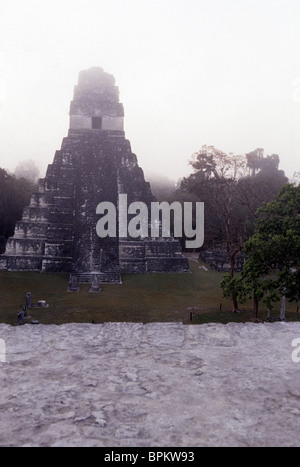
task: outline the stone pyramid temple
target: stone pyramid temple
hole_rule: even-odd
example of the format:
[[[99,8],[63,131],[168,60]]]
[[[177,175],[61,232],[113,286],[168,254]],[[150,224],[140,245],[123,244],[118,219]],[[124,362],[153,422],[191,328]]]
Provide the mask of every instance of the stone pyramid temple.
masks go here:
[[[97,205],[102,201],[111,202],[117,207],[119,193],[127,194],[128,204],[136,201],[143,202],[148,206],[155,200],[151,192],[150,185],[145,181],[143,171],[138,165],[136,155],[132,153],[130,142],[126,139],[123,128],[124,112],[123,106],[119,101],[119,91],[115,84],[114,77],[97,67],[80,72],[78,84],[74,90],[74,96],[70,106],[70,126],[67,137],[63,139],[61,149],[55,152],[53,163],[48,166],[45,178],[39,180],[38,191],[32,195],[30,205],[24,209],[22,219],[16,224],[14,236],[8,239],[5,253],[0,256],[0,268],[15,271],[70,272],[75,291],[77,282],[108,283],[121,282],[121,273],[182,272],[189,271],[188,261],[182,254],[179,242],[172,238],[129,238],[109,237],[101,238],[97,235],[96,226],[99,216],[96,212]]]

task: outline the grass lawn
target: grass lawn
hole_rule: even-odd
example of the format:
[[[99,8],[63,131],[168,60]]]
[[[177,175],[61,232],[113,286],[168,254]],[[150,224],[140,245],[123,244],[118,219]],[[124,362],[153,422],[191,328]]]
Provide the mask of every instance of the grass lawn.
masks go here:
[[[26,292],[31,292],[33,304],[43,299],[49,304],[49,308],[33,308],[27,312],[33,319],[45,324],[60,324],[70,322],[92,322],[99,323],[111,321],[152,322],[158,321],[163,322],[181,321],[186,324],[190,323],[190,311],[194,313],[192,323],[217,322],[226,323],[232,321],[244,322],[252,320],[252,302],[242,306],[247,311],[237,314],[231,312],[232,305],[230,301],[222,298],[222,292],[219,285],[223,275],[213,270],[204,271],[201,267],[201,263],[190,261],[191,273],[178,274],[170,273],[164,273],[144,275],[122,274],[123,284],[101,285],[100,293],[89,293],[90,284],[80,284],[80,292],[67,292],[69,274],[42,274],[38,272],[14,272],[0,271],[0,292],[1,296],[0,311],[0,322],[15,325],[17,321],[17,315],[26,301]],[[295,304],[287,304],[287,320],[298,320]],[[266,316],[265,307],[261,305],[260,316],[263,320]],[[279,313],[280,303],[273,312],[276,317]],[[223,307],[220,312],[220,303]]]

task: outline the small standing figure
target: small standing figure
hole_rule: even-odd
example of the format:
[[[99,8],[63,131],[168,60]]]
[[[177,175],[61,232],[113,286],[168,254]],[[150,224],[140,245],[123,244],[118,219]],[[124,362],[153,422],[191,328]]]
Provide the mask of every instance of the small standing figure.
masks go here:
[[[18,313],[17,319],[18,321],[18,325],[24,325],[25,323],[24,315],[24,311],[22,309],[22,311]]]
[[[68,291],[72,292],[76,292],[79,291],[78,283],[78,279],[76,275],[71,274],[70,276],[69,283]]]
[[[27,292],[26,295],[26,307],[31,308],[32,304],[32,297],[31,292]]]
[[[97,276],[96,274],[92,276],[91,287],[89,291],[90,292],[99,292],[101,290],[99,286],[99,281]]]

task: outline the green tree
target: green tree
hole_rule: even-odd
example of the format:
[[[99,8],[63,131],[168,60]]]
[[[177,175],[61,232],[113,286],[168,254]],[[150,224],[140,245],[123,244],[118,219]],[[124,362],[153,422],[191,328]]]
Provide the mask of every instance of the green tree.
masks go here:
[[[270,202],[287,181],[283,172],[278,170],[279,157],[275,155],[263,157],[263,149],[257,150],[246,156],[242,155],[236,156],[222,152],[213,146],[204,146],[195,154],[190,162],[195,172],[181,182],[181,191],[192,194],[205,204],[205,243],[204,248],[214,248],[216,244],[225,251],[230,265],[230,277],[224,276],[223,289],[228,297],[232,297],[234,310],[239,311],[237,296],[239,292],[239,282],[234,277],[236,256],[242,251],[244,243],[253,234],[255,214],[258,208],[265,202]],[[247,167],[251,169],[253,175],[247,176]]]
[[[240,278],[235,275],[228,273],[224,275],[222,280],[220,284],[223,292],[223,296],[232,300],[233,304],[233,312],[239,312],[238,298],[241,304],[244,300],[243,292],[244,290],[244,286]]]
[[[281,318],[285,319],[285,302],[286,298],[291,301],[299,301],[300,295],[300,186],[297,187],[291,184],[286,184],[280,191],[276,198],[271,202],[264,205],[258,210],[255,231],[254,235],[245,243],[244,248],[247,258],[242,271],[243,294],[252,294],[254,301],[254,318],[258,319],[258,302],[263,299],[270,309],[273,303],[281,296],[282,302]]]
[[[200,200],[204,202],[205,210],[205,239],[210,238],[212,243],[223,244],[226,250],[227,256],[231,266],[231,272],[233,275],[235,257],[240,251],[243,244],[243,236],[242,209],[236,201],[237,197],[237,181],[243,174],[246,166],[244,157],[225,153],[217,149],[213,146],[203,146],[199,152],[194,154],[193,158],[190,163],[195,172],[181,182],[181,191],[194,195]]]

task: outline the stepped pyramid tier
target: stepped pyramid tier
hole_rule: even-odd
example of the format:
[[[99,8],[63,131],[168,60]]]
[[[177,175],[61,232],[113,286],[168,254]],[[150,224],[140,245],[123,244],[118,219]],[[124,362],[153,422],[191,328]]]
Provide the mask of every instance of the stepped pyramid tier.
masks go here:
[[[38,191],[32,195],[30,205],[24,209],[22,220],[16,223],[14,236],[8,239],[5,253],[0,256],[0,269],[22,271],[71,272],[73,287],[76,282],[121,282],[121,273],[174,272],[189,272],[188,260],[183,256],[178,240],[170,238],[146,238],[140,239],[109,237],[102,238],[97,235],[96,226],[99,216],[96,212],[97,205],[102,202],[111,202],[118,210],[118,197],[120,193],[127,194],[128,204],[137,201],[142,202],[149,206],[155,199],[134,154],[123,130],[124,112],[123,106],[119,101],[119,92],[113,76],[105,72],[101,68],[95,67],[81,72],[70,107],[70,126],[67,137],[63,139],[61,149],[55,152],[53,163],[48,166],[45,178],[39,180]]]

